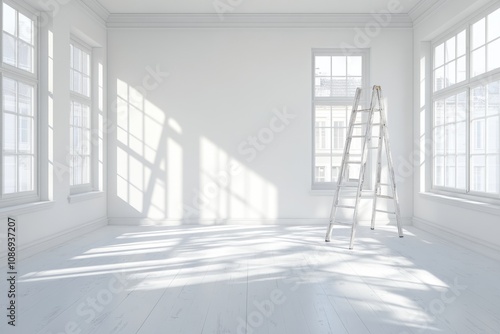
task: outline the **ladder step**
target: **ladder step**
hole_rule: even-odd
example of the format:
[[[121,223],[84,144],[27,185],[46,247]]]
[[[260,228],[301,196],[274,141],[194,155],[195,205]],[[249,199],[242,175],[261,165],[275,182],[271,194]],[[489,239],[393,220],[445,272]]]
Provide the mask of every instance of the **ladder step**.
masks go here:
[[[351,185],[347,184],[345,185],[341,184],[343,185],[338,185],[339,188],[358,188],[358,185]]]
[[[360,164],[363,162],[359,161],[347,161],[347,164]]]
[[[337,205],[337,208],[342,208],[351,209],[355,209],[355,206],[343,205]]]
[[[383,210],[377,209],[374,211],[378,212],[390,214],[396,214],[395,212]]]
[[[370,123],[366,122],[361,122],[363,123],[355,123],[352,125],[356,126],[367,125]],[[379,126],[381,124],[379,123],[374,123],[371,125],[375,126]]]
[[[355,135],[351,136],[351,138],[365,138],[365,136],[361,135]]]
[[[376,195],[377,198],[388,199],[394,199],[394,197],[383,195]]]

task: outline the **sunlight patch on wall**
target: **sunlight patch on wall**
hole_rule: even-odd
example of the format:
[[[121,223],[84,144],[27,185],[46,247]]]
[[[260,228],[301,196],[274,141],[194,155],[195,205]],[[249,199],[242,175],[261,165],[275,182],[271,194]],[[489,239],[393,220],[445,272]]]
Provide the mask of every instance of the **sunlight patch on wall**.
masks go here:
[[[278,193],[276,187],[257,173],[239,162],[207,138],[203,137],[200,140],[200,200],[202,204],[200,210],[200,218],[205,219],[272,219],[277,218],[277,203]]]

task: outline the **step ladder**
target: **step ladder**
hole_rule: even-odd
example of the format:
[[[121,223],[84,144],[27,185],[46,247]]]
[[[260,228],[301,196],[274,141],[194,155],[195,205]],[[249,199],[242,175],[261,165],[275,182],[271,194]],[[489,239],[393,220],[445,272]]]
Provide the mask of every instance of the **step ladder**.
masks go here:
[[[337,180],[337,185],[330,214],[330,220],[325,239],[326,243],[330,241],[334,223],[341,223],[336,220],[337,208],[353,210],[353,216],[349,249],[353,248],[360,202],[363,191],[368,153],[369,149],[376,149],[376,178],[372,206],[371,227],[374,231],[377,212],[395,215],[399,237],[403,238],[399,204],[397,193],[395,176],[389,141],[389,136],[386,124],[386,117],[382,100],[381,86],[373,86],[370,107],[366,109],[358,109],[362,92],[362,88],[357,88],[352,111],[341,164]],[[388,184],[381,183],[382,161],[382,151],[385,147],[386,158],[389,176]],[[394,211],[377,209],[378,199],[393,200]],[[354,183],[350,182],[347,174],[352,165],[359,166],[359,176]],[[356,160],[352,158],[353,153],[352,143],[356,140],[360,141],[361,153],[361,158]],[[339,201],[347,199],[344,193],[355,190],[354,205],[339,204]],[[372,147],[372,130],[375,125],[379,127],[377,146]],[[380,123],[374,123],[374,113],[379,113]],[[382,187],[387,187],[387,194],[382,194]],[[355,130],[359,130],[360,135],[354,134]]]

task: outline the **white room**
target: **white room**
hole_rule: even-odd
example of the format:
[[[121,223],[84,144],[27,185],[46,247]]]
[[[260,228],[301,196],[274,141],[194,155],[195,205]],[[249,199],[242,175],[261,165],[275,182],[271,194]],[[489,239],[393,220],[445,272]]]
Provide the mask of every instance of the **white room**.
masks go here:
[[[41,0],[2,0],[1,86],[0,235],[2,333],[404,333],[500,333],[500,238],[500,0],[358,0],[347,2],[312,0],[307,2],[224,0],[197,1]]]

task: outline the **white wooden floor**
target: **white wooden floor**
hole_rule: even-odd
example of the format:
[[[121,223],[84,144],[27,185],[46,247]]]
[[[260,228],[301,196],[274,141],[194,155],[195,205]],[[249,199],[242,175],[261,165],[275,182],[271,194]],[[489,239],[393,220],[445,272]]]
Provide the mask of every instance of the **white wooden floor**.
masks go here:
[[[349,230],[345,227],[335,227],[331,244],[323,243],[325,227],[227,226],[189,227],[107,227],[51,250],[19,262],[17,330],[1,329],[1,333],[168,333],[221,333],[267,333],[271,334],[368,333],[500,333],[500,264],[482,256],[413,228],[407,229],[405,239],[397,239],[395,227],[385,227],[372,231],[366,227],[360,227],[354,250],[347,250]],[[5,283],[2,283],[2,309],[5,310]]]

